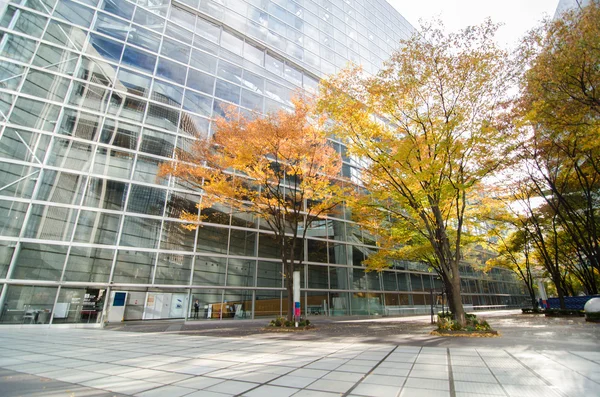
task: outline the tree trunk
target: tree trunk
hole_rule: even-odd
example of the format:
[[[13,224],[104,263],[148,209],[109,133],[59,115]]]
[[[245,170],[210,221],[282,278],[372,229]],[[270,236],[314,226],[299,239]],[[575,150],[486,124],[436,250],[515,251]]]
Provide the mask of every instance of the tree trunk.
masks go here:
[[[462,302],[460,287],[460,277],[456,273],[449,282],[450,290],[448,291],[449,303],[450,309],[453,314],[454,320],[458,322],[462,326],[466,326],[466,318],[464,308]]]

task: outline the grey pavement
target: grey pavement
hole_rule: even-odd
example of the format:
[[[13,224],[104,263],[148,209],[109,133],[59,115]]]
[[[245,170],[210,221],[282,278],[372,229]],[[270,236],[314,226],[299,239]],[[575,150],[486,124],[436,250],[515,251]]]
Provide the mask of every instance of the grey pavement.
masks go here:
[[[130,395],[142,397],[163,396],[215,396],[319,397],[334,396],[392,397],[431,396],[451,397],[492,396],[526,397],[531,396],[600,396],[600,352],[585,350],[552,350],[518,347],[488,347],[488,339],[478,339],[478,346],[440,347],[386,343],[363,343],[354,338],[347,340],[296,340],[293,335],[283,338],[272,338],[264,334],[233,338],[188,335],[166,332],[116,332],[107,330],[26,328],[20,329],[0,329],[0,396],[115,396]]]

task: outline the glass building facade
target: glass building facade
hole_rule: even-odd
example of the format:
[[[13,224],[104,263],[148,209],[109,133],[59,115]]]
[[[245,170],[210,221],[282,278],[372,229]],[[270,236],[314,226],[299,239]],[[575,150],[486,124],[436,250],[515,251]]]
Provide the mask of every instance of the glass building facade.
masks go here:
[[[105,321],[170,318],[252,318],[279,314],[287,310],[278,250],[267,228],[255,219],[217,207],[204,211],[205,222],[193,232],[181,227],[181,211],[194,212],[201,195],[182,180],[157,178],[158,165],[173,160],[175,150],[188,150],[193,140],[210,136],[213,118],[223,113],[223,104],[234,104],[243,112],[265,112],[291,106],[290,98],[297,89],[315,93],[320,76],[336,72],[350,61],[362,64],[366,71],[375,73],[399,40],[414,30],[387,2],[380,0],[19,0],[0,3],[0,324],[99,324]],[[441,287],[424,265],[400,262],[390,271],[366,273],[360,262],[375,249],[374,242],[344,215],[315,224],[303,246],[302,305],[306,315],[376,315],[424,312],[430,301],[430,289]],[[477,306],[518,304],[523,289],[510,274],[496,269],[490,274],[473,273],[464,268],[465,303]],[[353,167],[340,142],[330,141],[344,158],[343,174],[350,175]]]

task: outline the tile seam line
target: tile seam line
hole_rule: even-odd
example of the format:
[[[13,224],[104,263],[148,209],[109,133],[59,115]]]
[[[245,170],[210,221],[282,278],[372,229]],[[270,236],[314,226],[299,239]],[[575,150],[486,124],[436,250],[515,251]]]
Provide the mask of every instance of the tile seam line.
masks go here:
[[[452,361],[451,354],[449,346],[446,350],[447,354],[448,363],[449,385],[450,391],[449,389],[450,395],[450,397],[456,397],[456,393],[453,374],[452,365]]]
[[[396,345],[392,350],[385,355],[371,370],[365,374],[349,389],[344,393],[343,392],[342,397],[346,397],[351,394],[353,390],[354,390],[361,384],[364,379],[368,376],[384,362],[399,346],[400,345]]]
[[[234,395],[234,397],[239,397],[244,395],[247,393],[257,389],[262,386],[269,386],[269,383],[279,379],[285,376],[289,375],[289,372],[272,379],[265,383],[261,383],[254,387],[241,393]],[[330,356],[330,355],[335,354],[345,349],[339,349],[334,352],[328,354],[320,358],[314,360],[300,367],[294,368],[291,372],[300,369],[311,369],[305,367]],[[322,378],[321,377],[314,379],[311,383],[295,392],[294,394],[302,390],[305,390],[307,386],[313,383]],[[283,387],[287,386],[274,385],[270,386]],[[225,379],[228,380],[235,380],[233,379]],[[295,389],[294,387],[289,389]],[[352,389],[357,386],[355,385]],[[254,372],[253,370],[249,372]],[[396,349],[394,348],[392,351]],[[388,355],[392,353],[390,352]]]
[[[522,365],[528,370],[532,373],[546,385],[551,388],[554,392],[563,397],[568,397],[568,395],[560,390],[558,387],[549,382],[549,381],[539,374],[532,368],[526,364],[518,358],[506,350],[504,350],[507,354]],[[541,355],[543,355],[541,353],[537,352],[535,352]],[[549,357],[543,356],[547,358]]]
[[[571,371],[576,373],[581,376],[597,384],[600,384],[599,382],[595,380],[590,378],[586,375],[581,373],[578,371],[568,367],[564,364],[560,363],[550,356],[548,356],[545,354],[541,352],[536,352],[539,354],[557,364]],[[591,362],[591,363],[595,363],[593,360],[589,360],[576,354],[572,353],[569,350],[568,353]],[[515,357],[515,359],[517,359],[518,360],[519,359]]]
[[[485,366],[486,369],[490,372],[492,376],[505,394],[505,396],[510,396],[510,395],[503,385],[498,379],[496,376],[496,374],[492,371],[484,358],[481,354],[478,349],[475,349],[476,352],[478,356],[482,361]],[[527,366],[526,369],[530,370]],[[506,352],[504,349],[501,350]]]

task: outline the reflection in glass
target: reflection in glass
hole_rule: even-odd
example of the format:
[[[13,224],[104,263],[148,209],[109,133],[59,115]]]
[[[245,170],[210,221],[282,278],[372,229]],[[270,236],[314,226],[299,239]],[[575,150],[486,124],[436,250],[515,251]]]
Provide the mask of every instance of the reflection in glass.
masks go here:
[[[220,257],[211,257],[197,256],[194,265],[194,271],[192,285],[214,286],[220,286],[224,285],[225,279],[226,258]]]
[[[151,252],[144,252],[129,250],[119,250],[117,254],[117,258],[112,281],[116,283],[151,284],[152,277],[154,270],[154,265],[156,254]]]
[[[48,324],[50,320],[57,289],[56,287],[23,286],[19,285],[6,285],[7,290],[6,295],[5,305],[2,309],[0,319],[0,323],[9,324]]]
[[[66,281],[89,282],[108,282],[114,256],[114,249],[83,247],[73,247],[70,252],[68,257],[63,280]]]
[[[165,253],[159,254],[154,284],[183,285],[189,285],[190,281],[193,256],[179,254]]]
[[[116,244],[117,235],[121,217],[120,215],[91,211],[82,210],[80,213],[74,236],[73,241],[78,242],[94,244],[101,244],[112,245]]]
[[[21,243],[20,251],[18,252],[17,257],[12,275],[12,279],[23,279],[57,281],[60,279],[61,274],[66,257],[67,247],[55,245],[27,243]]]
[[[74,225],[77,210],[68,208],[33,204],[31,207],[31,213],[29,219],[25,228],[24,237],[47,240],[70,241]]]

